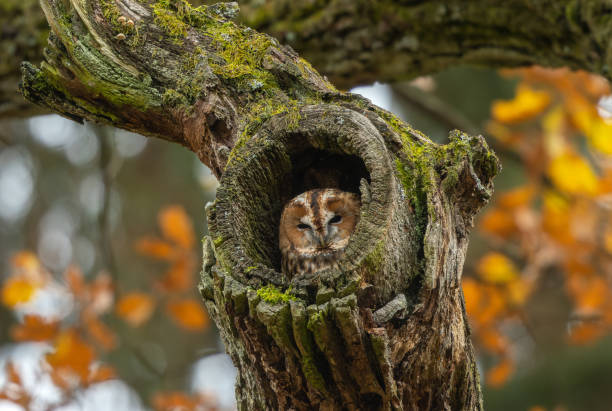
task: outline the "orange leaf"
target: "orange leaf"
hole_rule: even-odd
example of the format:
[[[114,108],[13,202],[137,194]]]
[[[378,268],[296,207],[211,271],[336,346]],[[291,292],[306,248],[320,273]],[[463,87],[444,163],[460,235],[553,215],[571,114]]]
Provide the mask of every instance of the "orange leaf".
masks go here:
[[[519,187],[509,191],[502,193],[497,202],[499,206],[505,208],[512,209],[523,206],[528,206],[533,196],[534,191],[532,186],[527,185],[525,186]]]
[[[144,255],[155,258],[165,260],[170,260],[174,258],[175,251],[172,245],[162,240],[158,239],[154,237],[142,237],[136,244],[136,248],[138,252]]]
[[[96,367],[90,374],[88,381],[89,384],[92,384],[106,381],[112,379],[116,378],[116,373],[113,367],[104,364]]]
[[[507,350],[508,344],[506,337],[501,334],[496,330],[488,328],[480,331],[478,335],[479,339],[485,348],[490,351],[498,354],[502,354]]]
[[[549,104],[551,100],[550,96],[547,92],[534,90],[525,85],[519,85],[515,96],[513,100],[505,101],[497,101],[492,104],[492,115],[497,121],[510,124],[523,122],[541,113]]]
[[[500,209],[492,209],[483,216],[480,227],[485,231],[505,238],[517,232],[517,226],[511,213]]]
[[[12,257],[12,265],[17,268],[26,271],[30,272],[34,272],[40,270],[41,266],[39,261],[37,257],[34,253],[27,251],[20,251]]]
[[[116,313],[133,327],[139,326],[149,319],[155,307],[155,303],[152,297],[146,293],[134,292],[125,295],[121,298],[116,307]]]
[[[158,217],[159,224],[165,237],[173,241],[185,249],[191,249],[195,241],[195,237],[191,221],[187,214],[181,206],[169,206],[161,211]]]
[[[591,312],[600,308],[607,301],[610,294],[610,290],[605,280],[601,277],[590,275],[587,276],[578,274],[570,275],[567,281],[567,285],[569,292],[575,300],[578,309],[582,311]]]
[[[466,307],[467,314],[471,316],[477,311],[479,305],[480,295],[480,291],[479,286],[476,281],[470,278],[464,278],[462,284]]]
[[[569,340],[572,344],[583,345],[591,342],[597,339],[604,334],[604,328],[599,325],[591,323],[584,323],[577,326],[572,329],[569,336]]]
[[[56,339],[54,345],[54,351],[46,356],[46,361],[57,373],[78,376],[82,382],[86,381],[89,375],[89,368],[95,357],[94,349],[83,341],[73,329],[68,329],[60,334]]]
[[[514,364],[509,358],[505,358],[497,365],[488,371],[487,376],[487,380],[488,384],[494,387],[498,387],[504,384],[508,379],[514,370]]]
[[[208,317],[200,302],[192,299],[187,299],[183,300],[167,302],[166,310],[170,316],[174,319],[177,324],[185,329],[192,331],[198,331],[206,328],[209,322]]]
[[[10,308],[22,303],[28,302],[32,297],[37,289],[34,284],[21,276],[15,276],[7,280],[2,289],[2,303]]]
[[[59,324],[57,321],[48,322],[44,319],[35,315],[24,315],[23,324],[15,325],[11,330],[11,337],[16,341],[46,341],[54,338],[57,333]]]
[[[23,384],[22,383],[21,378],[13,362],[7,362],[6,367],[6,373],[8,376],[8,380],[12,383],[19,385]]]
[[[105,350],[110,350],[116,347],[117,343],[117,339],[116,336],[112,330],[97,318],[92,316],[84,320],[88,332],[91,337]]]
[[[176,260],[158,283],[158,285],[163,291],[170,292],[185,291],[193,287],[194,283],[193,275],[194,273],[194,263],[190,257],[186,256],[183,258]]]
[[[85,290],[85,283],[82,272],[77,266],[70,265],[64,274],[64,278],[69,288],[75,296],[80,296],[84,294]]]
[[[166,393],[158,393],[154,395],[152,402],[154,408],[158,411],[192,410],[197,408],[198,402],[193,397],[181,392],[168,392]]]
[[[489,325],[505,313],[507,302],[502,293],[502,291],[492,286],[481,287],[481,294],[478,308],[473,313],[473,317],[476,322],[482,326]]]

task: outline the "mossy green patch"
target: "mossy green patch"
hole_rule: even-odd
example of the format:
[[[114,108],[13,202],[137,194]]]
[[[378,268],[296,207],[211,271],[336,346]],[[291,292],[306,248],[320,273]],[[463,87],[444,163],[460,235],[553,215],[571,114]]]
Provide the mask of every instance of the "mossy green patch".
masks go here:
[[[296,296],[292,294],[291,287],[284,292],[282,292],[273,285],[269,284],[257,290],[257,295],[264,301],[271,304],[275,304],[286,303],[292,300],[297,300]]]

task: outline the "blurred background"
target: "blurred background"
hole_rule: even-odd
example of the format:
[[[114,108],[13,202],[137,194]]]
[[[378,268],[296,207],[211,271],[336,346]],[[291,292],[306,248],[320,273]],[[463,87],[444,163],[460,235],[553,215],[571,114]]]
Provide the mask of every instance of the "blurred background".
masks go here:
[[[200,240],[207,232],[203,206],[214,199],[217,181],[192,153],[179,146],[96,124],[78,124],[52,114],[29,118],[0,121],[0,393],[0,409],[106,410],[169,409],[233,409],[233,368],[197,294],[197,284],[201,261]],[[582,73],[536,68],[508,71],[460,67],[407,83],[365,85],[352,90],[391,111],[442,145],[453,128],[484,136],[499,156],[504,169],[495,181],[495,196],[476,219],[464,272],[464,290],[482,377],[485,405],[487,410],[608,410],[612,401],[612,286],[612,101],[606,80]]]

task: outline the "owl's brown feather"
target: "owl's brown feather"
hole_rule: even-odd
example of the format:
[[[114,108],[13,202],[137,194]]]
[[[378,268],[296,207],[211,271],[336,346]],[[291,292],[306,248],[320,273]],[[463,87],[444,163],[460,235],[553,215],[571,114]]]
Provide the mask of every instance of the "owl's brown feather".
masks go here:
[[[336,266],[345,249],[359,219],[360,205],[359,197],[355,194],[335,189],[314,189],[301,194],[289,201],[285,206],[282,213],[279,229],[279,246],[282,256],[282,268],[283,274],[291,278],[297,275],[313,273],[328,268],[332,268]]]

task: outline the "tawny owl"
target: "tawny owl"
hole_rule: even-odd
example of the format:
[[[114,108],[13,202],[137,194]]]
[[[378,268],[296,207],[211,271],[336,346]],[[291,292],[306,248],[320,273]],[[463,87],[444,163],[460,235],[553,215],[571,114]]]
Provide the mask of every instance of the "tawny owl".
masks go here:
[[[355,194],[331,188],[310,190],[299,195],[288,202],[285,206],[281,216],[279,232],[279,246],[282,256],[282,273],[290,278],[300,274],[313,273],[322,269],[336,267],[341,256],[359,219],[360,205],[359,197]]]

